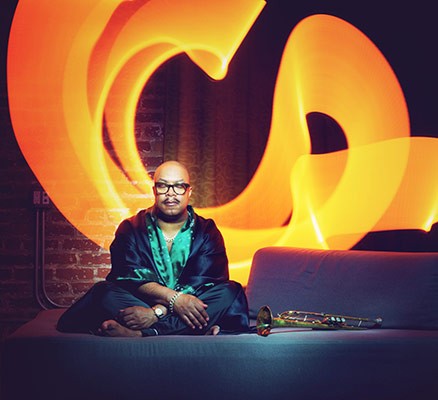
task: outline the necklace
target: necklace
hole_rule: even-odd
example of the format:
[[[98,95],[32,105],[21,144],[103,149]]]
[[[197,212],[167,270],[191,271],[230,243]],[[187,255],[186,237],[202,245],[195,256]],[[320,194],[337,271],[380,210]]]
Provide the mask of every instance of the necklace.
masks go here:
[[[173,242],[175,238],[178,233],[179,232],[175,233],[172,237],[165,236],[167,235],[162,231],[163,236],[166,242],[167,243],[171,243]]]

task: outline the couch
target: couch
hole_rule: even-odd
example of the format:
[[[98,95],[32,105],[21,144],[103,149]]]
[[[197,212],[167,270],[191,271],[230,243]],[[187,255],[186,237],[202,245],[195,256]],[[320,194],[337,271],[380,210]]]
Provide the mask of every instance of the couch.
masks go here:
[[[68,334],[55,331],[56,322],[63,311],[58,309],[42,311],[35,319],[22,326],[4,342],[2,366],[2,399],[130,399],[265,399],[438,399],[438,253],[407,253],[341,250],[318,250],[278,247],[268,247],[255,252],[246,291],[253,323],[260,308],[267,304],[275,314],[288,310],[302,310],[361,317],[381,317],[384,321],[380,328],[359,330],[315,329],[296,327],[273,327],[268,336],[261,336],[254,332],[235,335],[200,336],[174,336],[139,338],[110,338],[81,334]]]

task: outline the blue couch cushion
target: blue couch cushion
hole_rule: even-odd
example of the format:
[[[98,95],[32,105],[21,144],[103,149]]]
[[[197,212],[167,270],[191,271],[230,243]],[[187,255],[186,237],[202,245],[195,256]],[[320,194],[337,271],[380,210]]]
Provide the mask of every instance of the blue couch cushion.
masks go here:
[[[246,291],[248,298],[251,318],[255,318],[260,306],[269,305],[274,314],[289,310],[311,311],[370,318],[383,317],[383,328],[426,329],[438,329],[438,253],[411,253],[345,250],[322,250],[281,247],[269,247],[258,250],[254,256]]]
[[[62,333],[56,330],[56,323],[63,310],[44,310],[37,317],[20,328],[6,340],[2,360],[1,399],[14,400],[34,399],[55,400],[101,399],[110,400],[180,399],[236,400],[311,399],[334,400],[342,399],[387,400],[438,399],[438,388],[436,356],[438,352],[438,331],[423,330],[376,329],[364,331],[321,331],[306,329],[275,328],[267,338],[252,334],[205,336],[158,336],[143,338],[112,338],[81,334]]]

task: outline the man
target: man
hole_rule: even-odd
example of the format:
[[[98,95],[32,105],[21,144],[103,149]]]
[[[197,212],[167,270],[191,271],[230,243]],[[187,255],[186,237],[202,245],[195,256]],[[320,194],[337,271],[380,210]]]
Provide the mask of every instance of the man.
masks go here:
[[[105,281],[96,284],[61,316],[57,326],[61,332],[89,332],[106,336],[148,336],[178,334],[217,334],[221,331],[243,332],[249,330],[248,307],[244,291],[239,283],[229,280],[228,261],[222,235],[213,221],[197,215],[189,204],[192,190],[187,169],[180,162],[171,161],[160,164],[154,175],[154,189],[155,201],[153,206],[122,222],[110,247],[112,268]]]

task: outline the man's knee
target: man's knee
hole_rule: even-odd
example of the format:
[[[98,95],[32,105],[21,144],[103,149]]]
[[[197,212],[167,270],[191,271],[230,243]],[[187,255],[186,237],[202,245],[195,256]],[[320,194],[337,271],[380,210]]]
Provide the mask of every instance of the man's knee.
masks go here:
[[[115,283],[108,281],[101,281],[94,284],[94,285],[91,290],[92,290],[93,295],[98,297],[107,295],[110,293],[117,292],[119,289]]]
[[[224,283],[224,289],[227,294],[230,298],[230,299],[234,299],[238,296],[243,293],[243,289],[240,283],[231,280]]]
[[[133,297],[131,293],[125,289],[113,282],[107,281],[102,281],[95,284],[93,288],[93,303],[105,309],[110,308],[116,305],[117,308],[120,302],[124,302],[126,298],[130,298]]]
[[[224,305],[233,303],[236,298],[243,295],[243,290],[242,286],[238,283],[234,281],[228,281],[220,283],[214,286],[205,293],[199,297],[208,303],[209,300],[218,301]]]
[[[221,286],[221,299],[219,302],[221,305],[221,309],[225,312],[218,322],[222,329],[230,331],[246,331],[249,325],[248,308],[248,303],[243,288],[240,283],[233,281],[228,281],[218,286]]]

